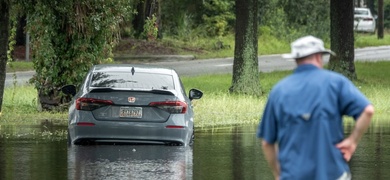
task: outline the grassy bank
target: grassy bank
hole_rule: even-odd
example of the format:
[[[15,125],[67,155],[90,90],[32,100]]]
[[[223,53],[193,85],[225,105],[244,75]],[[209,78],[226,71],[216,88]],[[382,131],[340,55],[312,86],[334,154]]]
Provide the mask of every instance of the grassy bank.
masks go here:
[[[183,82],[187,88],[196,88],[201,89],[204,93],[204,97],[194,102],[195,111],[196,115],[195,120],[196,126],[200,129],[205,128],[238,124],[257,124],[260,117],[269,92],[274,84],[281,79],[291,73],[291,71],[280,71],[269,73],[261,73],[260,78],[264,95],[260,97],[256,97],[240,95],[233,95],[228,93],[228,89],[231,84],[231,75],[206,75],[194,77],[182,77]],[[37,91],[31,86],[16,87],[18,88],[7,88],[4,97],[3,112],[0,118],[0,125],[20,124],[27,125],[33,125],[50,123],[66,125],[67,112],[60,112],[54,113],[37,111]],[[375,106],[376,112],[375,117],[375,121],[390,121],[389,115],[390,111],[390,102],[388,98],[390,94],[390,61],[385,62],[356,62],[356,69],[359,80],[354,82]]]
[[[378,39],[376,34],[369,34],[359,33],[355,33],[355,48],[360,48],[372,46],[379,46],[390,45],[390,31],[387,31],[385,34],[383,39]]]
[[[209,127],[236,124],[254,124],[258,123],[265,103],[267,99],[267,95],[275,83],[282,78],[291,73],[291,71],[280,71],[282,72],[262,73],[260,82],[265,93],[262,97],[253,97],[227,94],[227,90],[231,82],[231,75],[209,75],[205,76],[182,78],[187,87],[195,87],[204,90],[205,96],[195,104],[196,112],[196,120],[198,127]],[[390,95],[390,66],[390,62],[359,62],[355,64],[359,80],[354,82],[357,87],[365,94],[374,105],[376,110],[375,118],[374,122],[383,121],[390,121],[390,102],[388,98]]]
[[[215,38],[189,38],[185,40],[180,40],[169,38],[165,38],[162,42],[167,46],[173,47],[180,50],[179,51],[180,54],[191,54],[195,55],[199,59],[215,58],[226,57],[234,57],[234,35],[226,35],[228,36],[221,37],[217,39]],[[285,53],[290,51],[290,42],[282,38],[276,37],[269,35],[263,35],[259,36],[258,43],[258,55],[275,54],[280,54]],[[386,31],[383,39],[378,39],[376,34],[359,33],[355,33],[355,47],[358,48],[373,46],[377,46],[390,45],[390,31]],[[325,46],[329,48],[330,46],[330,42],[325,42]],[[222,44],[224,47],[217,47]],[[188,47],[184,49],[182,47]]]
[[[0,119],[0,125],[11,125],[15,124],[32,125],[45,125],[49,124],[60,125],[67,125],[67,112],[39,112],[37,107],[37,93],[36,89],[32,86],[19,86],[11,88],[6,88],[4,94],[2,112]]]

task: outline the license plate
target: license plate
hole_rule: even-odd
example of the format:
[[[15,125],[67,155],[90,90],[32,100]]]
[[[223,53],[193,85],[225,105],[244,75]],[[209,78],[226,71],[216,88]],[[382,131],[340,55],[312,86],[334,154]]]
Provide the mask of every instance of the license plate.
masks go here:
[[[142,107],[122,107],[120,108],[119,117],[126,118],[142,118]]]

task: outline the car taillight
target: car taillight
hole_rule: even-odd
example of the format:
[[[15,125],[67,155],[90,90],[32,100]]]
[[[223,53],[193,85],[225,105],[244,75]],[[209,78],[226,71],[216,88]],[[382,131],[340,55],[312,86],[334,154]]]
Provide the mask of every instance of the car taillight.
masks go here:
[[[184,114],[186,112],[187,108],[187,104],[185,102],[179,101],[166,101],[162,102],[152,102],[148,105],[151,106],[152,106],[165,110],[170,113],[175,114]]]
[[[91,111],[99,108],[105,106],[115,104],[110,100],[105,100],[90,98],[78,98],[76,101],[76,109],[79,110]]]
[[[77,126],[95,126],[95,124],[94,123],[86,122],[79,122],[78,121]]]
[[[373,18],[363,18],[363,21],[373,21]]]

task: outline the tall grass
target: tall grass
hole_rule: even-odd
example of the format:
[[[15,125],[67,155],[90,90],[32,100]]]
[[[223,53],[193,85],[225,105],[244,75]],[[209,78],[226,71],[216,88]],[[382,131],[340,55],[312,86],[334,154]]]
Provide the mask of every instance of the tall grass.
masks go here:
[[[38,106],[37,93],[36,89],[32,86],[18,86],[16,87],[6,88],[4,94],[3,99],[2,112],[0,116],[0,125],[12,125],[16,124],[31,125],[50,124],[59,125],[67,125],[67,112],[40,112]]]
[[[9,62],[6,67],[6,71],[7,73],[11,72],[20,71],[26,71],[33,70],[33,63],[30,61],[11,61],[13,62]]]
[[[186,87],[195,87],[204,91],[204,97],[195,102],[195,123],[198,128],[206,128],[224,126],[228,126],[236,124],[257,124],[261,117],[263,109],[267,99],[268,94],[272,87],[280,80],[291,73],[291,71],[278,71],[269,73],[261,73],[260,80],[264,92],[263,96],[256,97],[241,95],[234,95],[227,93],[231,82],[231,75],[210,75],[194,77],[183,77],[183,82]],[[356,62],[356,69],[359,79],[353,83],[363,92],[375,107],[376,111],[374,118],[374,122],[383,121],[390,122],[390,101],[388,97],[390,97],[390,62]]]
[[[385,33],[383,39],[378,39],[377,35],[375,34],[369,34],[359,33],[355,33],[355,48],[359,48],[373,46],[380,46],[389,45],[390,43],[390,31],[386,33]]]
[[[372,103],[375,107],[375,119],[383,121],[390,121],[390,77],[390,62],[360,62],[356,64],[356,70],[358,75],[358,79],[355,83],[368,98]]]

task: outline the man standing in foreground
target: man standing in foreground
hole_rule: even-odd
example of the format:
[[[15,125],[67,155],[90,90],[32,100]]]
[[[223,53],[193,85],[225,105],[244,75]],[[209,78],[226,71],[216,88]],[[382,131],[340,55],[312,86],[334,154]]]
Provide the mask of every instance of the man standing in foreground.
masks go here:
[[[375,109],[361,92],[345,77],[337,73],[322,69],[323,65],[322,54],[333,54],[333,52],[324,48],[323,41],[312,36],[307,36],[298,39],[291,44],[292,52],[282,57],[294,59],[298,65],[293,74],[280,81],[272,90],[269,96],[258,131],[257,136],[262,139],[263,152],[272,170],[275,179],[310,180],[338,180],[351,179],[350,171],[347,163],[353,154],[362,136],[368,128]],[[350,136],[344,139],[343,131],[342,115],[352,116],[357,122]]]

